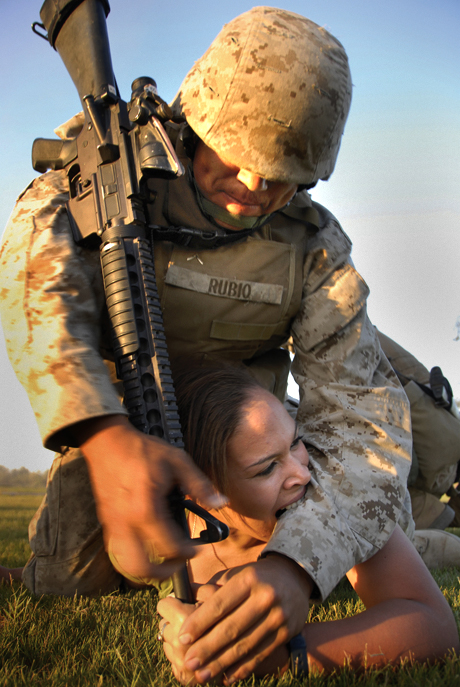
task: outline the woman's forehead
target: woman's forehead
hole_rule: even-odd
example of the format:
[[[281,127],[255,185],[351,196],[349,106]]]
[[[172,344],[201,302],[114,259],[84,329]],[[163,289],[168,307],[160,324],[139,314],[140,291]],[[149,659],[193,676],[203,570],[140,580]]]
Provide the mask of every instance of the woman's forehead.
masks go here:
[[[242,466],[247,464],[257,456],[269,455],[284,446],[287,440],[292,440],[295,429],[295,422],[278,399],[266,390],[260,388],[251,391],[246,402],[243,406],[240,423],[229,441],[227,454],[231,460]]]

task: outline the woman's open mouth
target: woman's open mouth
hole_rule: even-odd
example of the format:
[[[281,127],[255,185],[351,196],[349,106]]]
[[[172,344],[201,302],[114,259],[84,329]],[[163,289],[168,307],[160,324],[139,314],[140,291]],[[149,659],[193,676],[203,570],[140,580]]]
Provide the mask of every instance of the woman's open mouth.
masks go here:
[[[305,500],[309,483],[304,486],[302,490],[297,497],[296,497],[289,503],[285,506],[279,509],[275,515],[277,519],[284,513],[289,510],[291,510],[299,506]]]

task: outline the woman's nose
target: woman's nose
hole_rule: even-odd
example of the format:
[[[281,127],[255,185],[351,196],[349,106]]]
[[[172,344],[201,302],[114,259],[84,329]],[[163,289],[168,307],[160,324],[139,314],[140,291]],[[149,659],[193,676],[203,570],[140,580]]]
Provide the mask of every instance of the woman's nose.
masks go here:
[[[247,187],[249,191],[253,192],[256,191],[263,191],[267,190],[268,186],[267,181],[263,178],[247,170],[240,169],[237,175],[237,179]]]
[[[289,468],[289,474],[284,483],[285,489],[291,489],[294,487],[301,485],[305,485],[311,480],[311,474],[308,465],[309,463],[308,458],[308,454],[306,454],[306,459],[302,460],[294,459]]]

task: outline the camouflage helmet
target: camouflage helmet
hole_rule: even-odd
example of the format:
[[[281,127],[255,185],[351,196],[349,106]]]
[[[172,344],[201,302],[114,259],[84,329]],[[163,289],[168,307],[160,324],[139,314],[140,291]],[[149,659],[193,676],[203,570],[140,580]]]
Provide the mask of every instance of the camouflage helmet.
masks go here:
[[[300,15],[270,7],[256,7],[227,23],[207,51],[194,65],[184,80],[173,104],[176,114],[181,114],[202,141],[229,162],[269,180],[311,185],[320,179],[327,179],[333,171],[351,100],[351,77],[346,53],[342,45],[324,29]]]

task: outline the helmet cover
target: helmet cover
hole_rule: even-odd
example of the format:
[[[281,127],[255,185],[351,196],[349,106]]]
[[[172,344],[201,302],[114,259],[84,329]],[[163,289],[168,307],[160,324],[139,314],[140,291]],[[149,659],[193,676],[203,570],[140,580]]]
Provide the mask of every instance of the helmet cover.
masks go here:
[[[269,180],[310,185],[321,179],[327,179],[333,171],[351,101],[351,77],[346,53],[341,43],[324,29],[301,15],[271,7],[256,7],[227,23],[207,51],[194,65],[185,78],[173,104],[174,113],[182,114],[200,139],[227,161]]]

